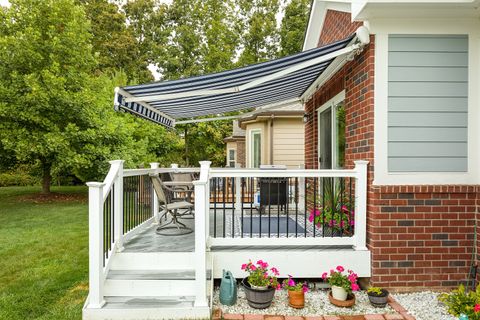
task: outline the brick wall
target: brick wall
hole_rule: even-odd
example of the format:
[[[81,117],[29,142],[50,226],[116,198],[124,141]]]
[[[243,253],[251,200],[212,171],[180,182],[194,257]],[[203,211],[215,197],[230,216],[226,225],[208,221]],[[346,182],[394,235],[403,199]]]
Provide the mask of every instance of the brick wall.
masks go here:
[[[243,169],[244,168],[246,167],[246,162],[245,143],[245,139],[241,140],[238,140],[237,143],[237,163],[239,163]]]
[[[433,288],[454,287],[467,280],[472,255],[474,222],[477,218],[480,232],[480,186],[373,186],[374,162],[374,143],[373,139],[374,123],[374,37],[371,35],[371,42],[354,61],[349,62],[321,87],[314,94],[305,104],[305,109],[311,116],[305,127],[305,162],[307,168],[317,168],[318,161],[317,130],[317,109],[344,89],[345,91],[346,133],[346,167],[352,168],[355,160],[369,160],[368,173],[367,224],[367,245],[372,253],[372,284],[403,290],[422,287]],[[319,41],[319,46],[344,38],[353,32],[360,24],[350,22],[350,15],[346,13],[328,11]],[[476,262],[480,261],[480,238],[477,242],[478,253]]]

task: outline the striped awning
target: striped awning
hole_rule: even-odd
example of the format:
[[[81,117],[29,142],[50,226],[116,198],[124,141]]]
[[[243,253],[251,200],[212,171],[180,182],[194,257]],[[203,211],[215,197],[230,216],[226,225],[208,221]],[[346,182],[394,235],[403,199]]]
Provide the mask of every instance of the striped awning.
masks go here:
[[[189,119],[203,116],[223,114],[230,112],[270,105],[293,99],[299,99],[302,95],[336,57],[347,54],[359,48],[357,44],[346,47],[352,41],[352,37],[324,46],[282,58],[227,71],[177,80],[157,82],[116,88],[115,103],[115,109],[129,112],[168,127],[173,127],[177,119]]]

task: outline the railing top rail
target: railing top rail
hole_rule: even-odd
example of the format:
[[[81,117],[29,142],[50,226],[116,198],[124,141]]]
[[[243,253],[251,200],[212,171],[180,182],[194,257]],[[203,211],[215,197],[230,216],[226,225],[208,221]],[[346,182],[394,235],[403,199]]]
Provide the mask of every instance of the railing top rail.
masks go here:
[[[307,177],[305,178],[314,177],[356,177],[358,173],[357,169],[335,170],[337,169],[327,170],[322,169],[318,170],[306,169],[284,169],[280,170],[276,169],[249,169],[227,168],[210,169],[210,177],[280,177],[284,178],[291,177]]]
[[[114,160],[109,162],[111,165],[110,169],[107,175],[104,180],[103,195],[103,200],[104,202],[108,195],[120,170],[122,170],[124,161],[122,160]]]
[[[133,176],[147,175],[151,173],[193,173],[200,172],[200,168],[160,168],[154,169],[150,168],[147,168],[143,169],[128,169],[124,170],[123,175],[124,177]]]

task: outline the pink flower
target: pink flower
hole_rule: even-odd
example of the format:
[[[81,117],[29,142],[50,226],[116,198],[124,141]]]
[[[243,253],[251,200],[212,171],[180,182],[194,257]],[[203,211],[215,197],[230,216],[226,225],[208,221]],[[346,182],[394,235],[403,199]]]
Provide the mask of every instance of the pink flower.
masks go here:
[[[278,276],[279,274],[279,272],[277,268],[273,267],[272,266],[271,271],[275,274],[273,275]]]
[[[251,265],[250,268],[253,272],[254,271],[257,269],[254,265]]]
[[[291,278],[289,278],[288,282],[288,286],[292,286],[291,287],[295,286],[295,281]]]
[[[314,216],[312,212],[309,216],[308,220],[310,221],[308,222],[313,222],[314,218]]]
[[[354,283],[352,283],[351,286],[352,291],[358,291],[360,288],[358,284]]]
[[[342,211],[347,212],[348,212],[348,209],[344,204],[341,208]]]
[[[242,270],[246,270],[247,266],[247,264],[242,264],[241,269]]]
[[[320,216],[321,212],[319,210],[315,210],[315,216]]]
[[[480,304],[475,304],[474,308],[474,312],[476,313],[480,312]]]
[[[332,268],[330,271],[330,275],[334,274],[335,272]]]
[[[326,280],[325,279],[327,278],[327,274],[325,271],[322,275],[322,279]]]
[[[336,269],[338,272],[343,272],[345,270],[343,266],[337,266]]]
[[[277,290],[281,290],[281,286],[278,282],[276,289]]]
[[[304,293],[308,292],[308,290],[309,290],[307,285],[305,283],[302,288],[302,289]]]

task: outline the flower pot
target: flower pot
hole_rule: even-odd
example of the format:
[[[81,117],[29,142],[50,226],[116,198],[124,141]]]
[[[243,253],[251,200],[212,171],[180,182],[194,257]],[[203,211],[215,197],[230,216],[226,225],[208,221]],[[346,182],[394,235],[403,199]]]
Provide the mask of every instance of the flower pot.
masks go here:
[[[289,306],[293,308],[300,309],[304,308],[305,302],[305,295],[303,291],[304,290],[297,291],[289,290],[288,293]]]
[[[347,300],[347,292],[344,288],[337,286],[332,286],[332,290],[331,290],[333,298],[337,300],[343,301]]]
[[[381,295],[378,295],[367,293],[369,300],[372,306],[376,307],[383,308],[385,307],[388,301],[388,297],[389,293],[386,289],[381,289],[382,293]]]
[[[332,291],[330,291],[328,295],[330,302],[334,305],[338,307],[351,307],[355,304],[356,300],[355,296],[353,293],[347,296],[346,300],[339,300],[335,299],[332,295]]]
[[[268,287],[266,290],[261,290],[252,288],[252,286],[248,282],[246,277],[242,281],[242,285],[244,288],[247,301],[250,307],[258,309],[264,309],[270,306],[274,296],[275,292],[275,288]]]

